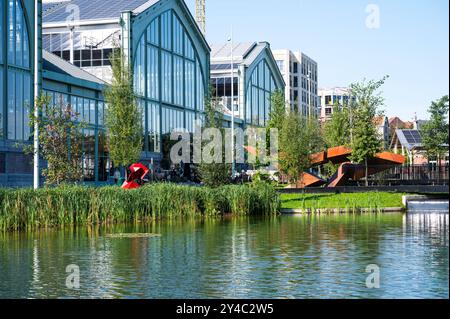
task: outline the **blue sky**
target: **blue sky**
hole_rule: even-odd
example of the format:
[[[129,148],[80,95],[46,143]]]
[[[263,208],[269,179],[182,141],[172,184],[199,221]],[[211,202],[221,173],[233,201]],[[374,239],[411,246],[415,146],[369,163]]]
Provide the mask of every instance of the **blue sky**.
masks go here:
[[[225,42],[233,25],[235,41],[269,41],[273,49],[282,49],[301,50],[319,63],[319,87],[344,86],[363,79],[378,79],[387,74],[391,77],[382,89],[386,102],[385,110],[388,116],[399,116],[405,120],[413,119],[415,111],[419,118],[428,118],[427,109],[431,101],[449,93],[449,0],[308,0],[207,0],[207,38],[210,43]],[[366,27],[366,20],[369,15],[365,8],[370,4],[376,4],[380,11],[380,28],[370,29]],[[194,14],[194,0],[186,0]]]

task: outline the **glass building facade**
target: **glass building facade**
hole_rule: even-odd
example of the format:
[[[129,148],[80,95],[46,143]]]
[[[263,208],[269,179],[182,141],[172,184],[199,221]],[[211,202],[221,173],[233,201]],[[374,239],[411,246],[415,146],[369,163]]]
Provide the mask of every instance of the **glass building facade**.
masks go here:
[[[34,9],[32,0],[2,0],[0,4],[0,185],[6,185],[25,186],[32,171],[30,163],[31,157],[26,155],[17,147],[18,143],[25,142],[30,139],[29,117],[29,109],[33,102],[33,41],[32,32]]]
[[[275,83],[272,73],[265,59],[260,61],[254,69],[250,76],[250,80],[246,92],[246,110],[245,115],[246,119],[246,123],[256,126],[265,126],[269,118],[269,113],[271,109],[271,99],[270,97],[272,93],[279,88]]]
[[[29,186],[32,182],[32,159],[30,155],[24,154],[18,144],[30,142],[31,131],[29,125],[29,117],[30,107],[34,106],[33,97],[33,72],[34,52],[33,48],[34,22],[34,0],[9,0],[0,2],[0,151],[0,186]],[[56,65],[42,58],[44,69],[40,82],[44,92],[50,96],[53,104],[72,104],[80,114],[87,125],[83,132],[83,168],[85,181],[107,181],[111,166],[105,141],[105,130],[103,125],[105,109],[102,93],[102,85],[78,78],[78,71],[72,74],[60,64]],[[41,167],[45,167],[45,163],[41,161]]]
[[[88,68],[111,69],[107,57],[111,51],[110,44],[113,38],[119,40],[133,67],[135,92],[142,114],[144,140],[142,158],[143,163],[155,160],[156,166],[163,158],[170,133],[175,129],[193,132],[195,119],[204,119],[205,97],[208,93],[210,48],[202,35],[184,2],[175,0],[157,1],[138,0],[131,2],[120,0],[110,0],[111,9],[87,11],[80,7],[81,25],[86,17],[89,25],[73,30],[73,44],[66,26],[58,27],[58,22],[65,22],[70,13],[66,9],[70,2],[47,3],[42,5],[43,35],[38,40],[47,51],[37,53],[42,62],[39,79],[41,89],[50,96],[53,104],[71,104],[87,125],[83,132],[83,168],[85,181],[102,182],[111,178],[113,168],[108,156],[104,119],[107,108],[102,93],[105,83],[103,78]],[[2,0],[0,4],[0,164],[0,186],[30,186],[32,182],[32,159],[15,146],[19,142],[30,142],[29,107],[33,104],[34,40],[34,0]],[[79,1],[81,6],[95,5],[99,9],[104,2],[99,0]],[[105,18],[122,22],[112,22],[105,26],[101,20]],[[90,42],[86,40],[91,34],[94,39]],[[45,163],[41,162],[41,167],[45,167]],[[88,72],[88,77],[81,68]]]
[[[30,130],[28,125],[29,117],[29,108],[31,104],[32,88],[32,77],[30,57],[29,25],[25,17],[22,1],[18,0],[9,0],[0,2],[0,14],[2,18],[0,25],[0,98],[1,102],[0,113],[0,139],[18,141],[27,141],[30,136]]]
[[[106,141],[106,131],[104,127],[104,118],[106,105],[100,92],[91,91],[86,95],[86,89],[82,92],[72,87],[67,90],[60,85],[54,85],[55,82],[44,79],[44,91],[46,95],[50,97],[51,104],[56,105],[70,105],[78,116],[85,126],[83,129],[83,141],[82,145],[83,161],[83,180],[86,182],[106,182],[111,174],[111,169],[112,165],[109,159]],[[73,91],[69,93],[63,93],[63,92]]]
[[[204,112],[205,93],[206,71],[201,67],[200,60],[193,42],[178,16],[174,10],[168,10],[153,18],[140,38],[135,52],[134,67],[134,77],[135,91],[144,116],[143,126],[145,138],[144,151],[157,153],[162,152],[163,148],[162,144],[174,129],[193,132],[195,119],[201,119]]]
[[[230,117],[229,121],[231,124],[231,96],[233,90],[234,100],[233,105],[237,124],[244,127],[249,126],[265,127],[269,118],[271,107],[271,96],[273,92],[279,89],[284,90],[285,84],[277,64],[273,56],[269,43],[265,42],[259,42],[257,43],[235,43],[232,49],[229,43],[225,44],[218,44],[213,46],[211,64],[211,83],[214,93],[213,97],[223,109],[225,114]],[[233,67],[231,64],[231,51],[233,51]]]

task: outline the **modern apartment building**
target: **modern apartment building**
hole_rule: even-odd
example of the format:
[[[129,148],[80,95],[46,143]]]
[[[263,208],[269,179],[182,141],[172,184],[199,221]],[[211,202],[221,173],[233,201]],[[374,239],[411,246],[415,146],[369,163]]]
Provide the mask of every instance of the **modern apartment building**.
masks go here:
[[[240,125],[244,127],[248,125],[257,126],[264,126],[269,118],[271,103],[270,97],[271,93],[278,89],[284,90],[285,84],[272,53],[269,43],[265,42],[253,43],[237,43],[233,45],[233,67],[231,64],[231,47],[230,43],[212,45],[211,60],[211,84],[214,90],[214,94],[213,98],[217,99],[221,103],[225,114],[231,115],[231,90],[233,82],[234,98],[233,104],[234,106],[236,122]]]
[[[319,109],[318,88],[318,64],[312,59],[302,52],[293,52],[289,50],[274,50],[273,54],[276,60],[281,73],[286,84],[285,91],[285,96],[288,104],[291,108],[291,110],[295,110],[306,116],[312,115],[317,117]]]
[[[332,88],[319,88],[318,95],[320,103],[320,115],[319,117],[322,122],[330,119],[333,113],[333,107],[336,105],[343,106],[348,105],[350,100],[351,92],[349,88],[343,87],[336,87]]]

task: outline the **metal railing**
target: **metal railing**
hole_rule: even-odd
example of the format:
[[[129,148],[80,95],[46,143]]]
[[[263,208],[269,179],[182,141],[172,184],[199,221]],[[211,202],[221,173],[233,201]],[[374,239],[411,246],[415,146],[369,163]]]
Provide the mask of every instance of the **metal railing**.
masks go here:
[[[449,185],[449,165],[443,165],[439,166],[426,164],[427,165],[407,165],[385,168],[387,169],[383,171],[370,176],[369,177],[369,182],[374,185]]]

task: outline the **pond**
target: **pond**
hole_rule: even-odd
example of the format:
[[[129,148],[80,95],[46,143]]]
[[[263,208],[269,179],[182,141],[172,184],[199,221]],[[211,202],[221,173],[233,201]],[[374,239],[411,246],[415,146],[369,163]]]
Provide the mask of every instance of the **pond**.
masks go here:
[[[231,218],[188,221],[163,221],[150,224],[107,227],[88,227],[30,232],[0,234],[0,298],[240,298],[449,298],[449,227],[448,212],[417,213],[409,214],[386,214],[311,216],[284,216],[269,218]],[[379,286],[368,288],[366,282],[371,274],[379,277]],[[160,236],[126,238],[123,233],[152,233]],[[79,288],[71,280],[79,274]]]

